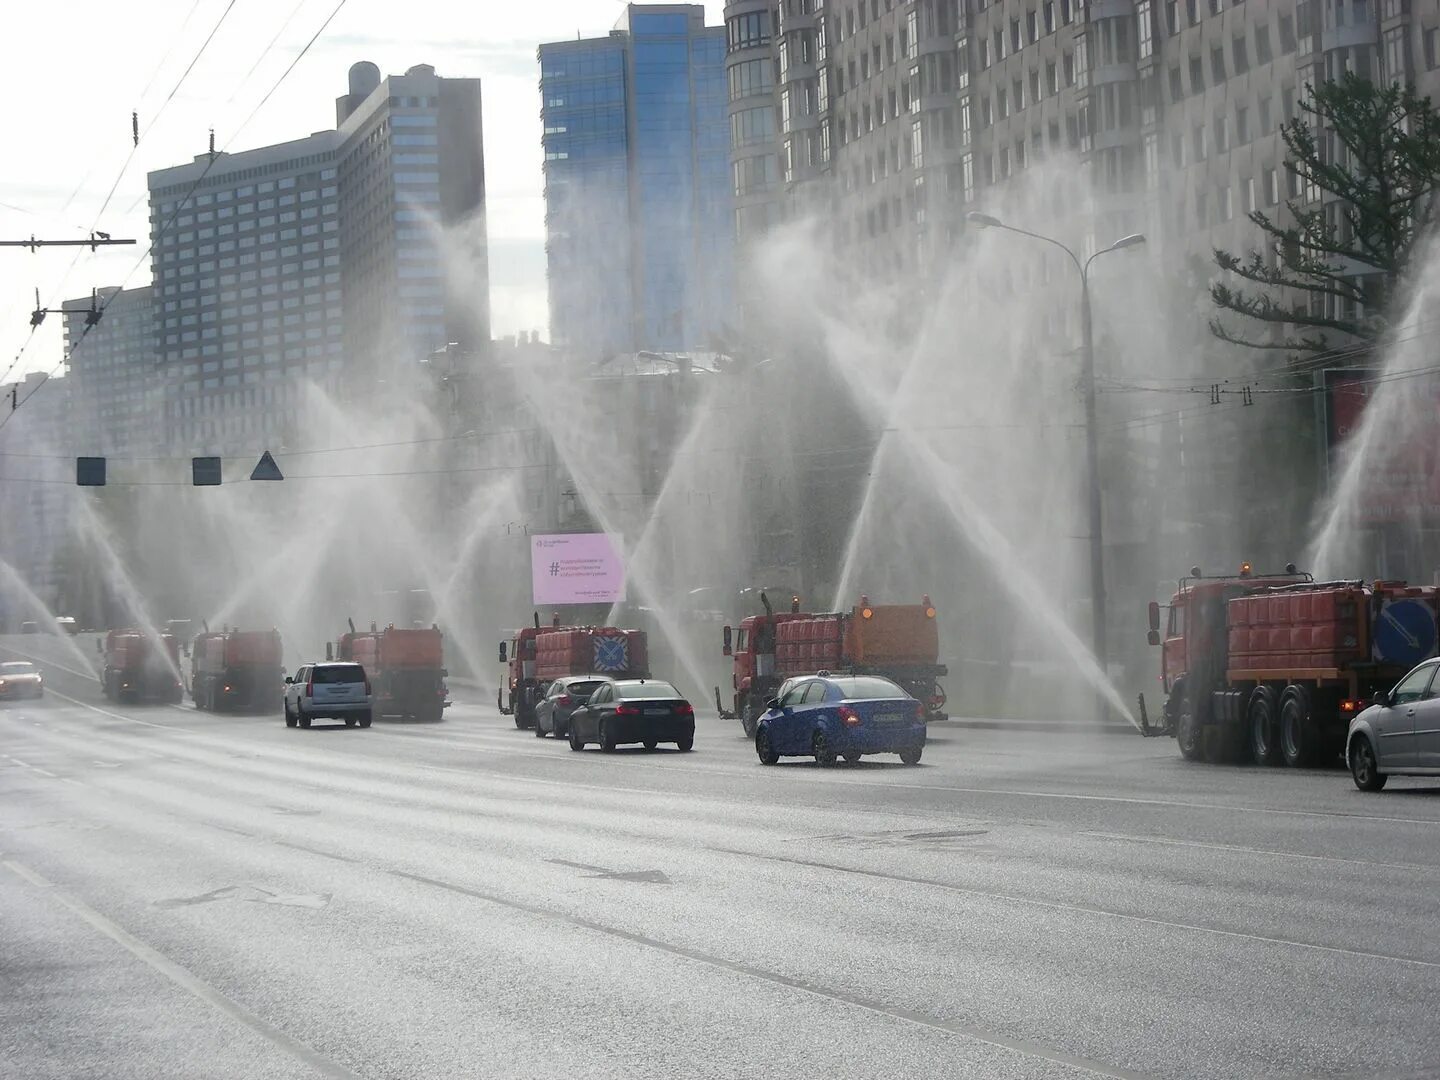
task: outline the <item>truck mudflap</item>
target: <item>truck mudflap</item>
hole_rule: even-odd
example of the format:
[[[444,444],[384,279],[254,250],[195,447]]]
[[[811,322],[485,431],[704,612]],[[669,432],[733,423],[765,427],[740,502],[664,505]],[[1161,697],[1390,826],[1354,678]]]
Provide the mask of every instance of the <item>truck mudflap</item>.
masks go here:
[[[714,697],[717,710],[720,719],[725,720],[733,720],[739,717],[733,710],[728,709],[723,705],[719,687],[717,685],[714,689]]]

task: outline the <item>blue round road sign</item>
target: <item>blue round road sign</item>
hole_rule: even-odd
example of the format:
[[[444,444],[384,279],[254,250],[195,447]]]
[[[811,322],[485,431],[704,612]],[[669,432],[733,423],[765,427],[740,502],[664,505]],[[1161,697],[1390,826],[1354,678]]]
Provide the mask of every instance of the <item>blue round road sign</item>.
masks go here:
[[[1437,642],[1436,615],[1424,601],[1412,598],[1403,598],[1385,602],[1375,621],[1373,632],[1374,657],[1378,662],[1407,667],[1413,666],[1435,654]]]

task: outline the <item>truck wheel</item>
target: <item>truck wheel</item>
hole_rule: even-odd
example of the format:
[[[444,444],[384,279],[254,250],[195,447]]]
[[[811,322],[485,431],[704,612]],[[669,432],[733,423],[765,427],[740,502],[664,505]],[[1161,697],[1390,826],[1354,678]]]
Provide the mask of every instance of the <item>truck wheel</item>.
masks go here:
[[[1280,715],[1281,747],[1286,764],[1292,767],[1308,767],[1314,763],[1320,733],[1315,730],[1310,714],[1309,697],[1302,689],[1296,686],[1286,688],[1281,698]]]
[[[1373,749],[1367,737],[1363,735],[1357,735],[1350,748],[1349,761],[1352,777],[1357,788],[1363,791],[1372,792],[1379,791],[1385,786],[1388,776],[1379,772]]]
[[[1180,706],[1176,737],[1178,746],[1183,758],[1189,761],[1197,761],[1202,759],[1203,754],[1201,726],[1187,692],[1183,697]]]
[[[1275,766],[1282,762],[1278,711],[1274,690],[1267,686],[1259,686],[1251,695],[1248,712],[1248,721],[1251,755],[1256,765]]]
[[[525,722],[523,717],[519,709],[517,709],[514,718],[515,727],[520,730],[524,730],[528,726]]]

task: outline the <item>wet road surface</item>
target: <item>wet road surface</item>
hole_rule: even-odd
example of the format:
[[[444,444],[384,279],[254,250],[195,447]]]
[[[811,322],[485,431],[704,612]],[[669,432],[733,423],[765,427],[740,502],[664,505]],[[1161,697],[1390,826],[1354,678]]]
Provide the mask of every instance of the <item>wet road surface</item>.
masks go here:
[[[827,771],[802,760],[762,769],[735,724],[701,716],[695,752],[580,752],[517,730],[489,704],[461,700],[440,724],[288,729],[278,717],[215,716],[183,707],[111,705],[52,639],[5,638],[0,645],[44,658],[49,690],[44,701],[0,703],[0,1074],[19,1077],[1372,1077],[1440,1077],[1440,786],[1398,778],[1379,796],[1356,792],[1345,773],[1186,765],[1170,740],[937,726],[918,769],[888,757]]]

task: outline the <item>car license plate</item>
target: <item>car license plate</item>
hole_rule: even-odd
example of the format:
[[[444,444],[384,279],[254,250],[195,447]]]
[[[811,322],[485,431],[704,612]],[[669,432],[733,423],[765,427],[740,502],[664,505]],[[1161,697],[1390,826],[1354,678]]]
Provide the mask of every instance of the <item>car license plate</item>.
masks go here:
[[[643,715],[650,716],[662,717],[670,715],[669,708],[646,708]]]
[[[893,713],[885,713],[876,715],[875,720],[878,724],[898,724],[903,723],[904,719],[903,714]]]

